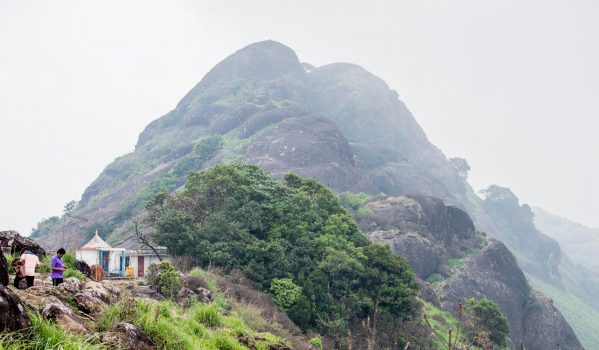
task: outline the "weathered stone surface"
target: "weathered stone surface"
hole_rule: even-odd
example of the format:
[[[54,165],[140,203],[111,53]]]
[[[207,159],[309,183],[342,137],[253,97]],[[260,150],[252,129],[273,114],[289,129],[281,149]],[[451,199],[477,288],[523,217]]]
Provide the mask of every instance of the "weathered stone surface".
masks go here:
[[[102,342],[111,344],[115,346],[119,349],[132,350],[153,350],[157,348],[148,336],[136,326],[125,322],[115,324],[106,334],[102,335]]]
[[[425,279],[431,274],[437,271],[440,256],[443,254],[443,249],[437,246],[428,239],[417,234],[407,233],[400,233],[389,231],[375,231],[370,234],[371,240],[375,242],[388,244],[391,248],[394,254],[404,257],[410,264],[413,270],[420,278]]]
[[[305,177],[311,177],[338,191],[369,192],[376,192],[374,185],[369,181],[361,170],[355,166],[349,144],[333,122],[323,117],[315,116],[302,116],[302,117],[286,119],[256,138],[247,148],[245,154],[245,160],[249,163],[255,164],[279,178],[290,172],[299,174]]]
[[[86,262],[81,260],[77,260],[76,265],[77,270],[78,270],[83,273],[86,277],[91,278],[92,278],[92,272],[90,267]]]
[[[415,278],[420,288],[419,293],[418,292],[419,297],[435,306],[439,308],[441,308],[441,304],[438,297],[436,293],[430,285],[425,281],[418,277]]]
[[[103,309],[107,307],[107,304],[103,301],[95,296],[91,292],[87,291],[85,292],[78,293],[74,295],[74,299],[81,310],[82,311],[87,314],[95,314],[100,313]]]
[[[59,291],[64,292],[71,294],[75,294],[79,292],[81,290],[82,284],[79,280],[73,277],[68,277],[70,278],[65,279],[63,283],[58,286]]]
[[[3,286],[0,286],[0,332],[7,332],[20,330],[31,326],[31,322],[25,308],[25,305],[19,297],[9,289]]]
[[[453,275],[443,284],[440,297],[444,309],[451,312],[455,311],[455,307],[460,300],[465,300],[471,297],[478,299],[486,297],[494,301],[508,320],[510,330],[509,334],[513,344],[519,344],[523,342],[526,349],[533,350],[542,350],[554,348],[556,342],[560,343],[563,349],[583,349],[570,327],[560,313],[550,304],[534,296],[530,287],[518,265],[514,257],[504,244],[491,239],[491,243],[470,259]],[[556,332],[548,334],[552,330]]]
[[[458,240],[469,240],[474,238],[474,225],[467,213],[460,209],[446,204],[441,200],[437,198],[422,196],[396,196],[378,198],[367,203],[366,207],[373,212],[372,216],[359,217],[358,222],[361,228],[367,232],[379,230],[385,230],[391,227],[403,232],[414,232],[429,236],[431,240],[443,244],[450,244],[454,238]]]
[[[46,251],[37,243],[31,239],[28,238],[21,235],[16,231],[8,230],[10,231],[0,231],[0,247],[10,247],[12,253],[21,253],[23,249],[27,249],[41,258],[46,255]]]
[[[149,286],[140,286],[136,288],[134,288],[131,292],[132,296],[139,298],[141,298],[161,301],[159,300],[164,300],[164,298],[161,294],[154,290]]]
[[[99,299],[106,303],[111,303],[113,298],[111,293],[106,289],[102,283],[93,281],[87,281],[83,286],[83,292],[87,292],[94,297]]]
[[[111,294],[115,297],[119,297],[121,294],[121,288],[115,284],[109,281],[105,280],[101,282],[102,286]]]
[[[212,295],[211,291],[205,288],[199,287],[194,290],[184,287],[177,293],[176,299],[178,304],[183,307],[187,307],[194,302],[198,302],[205,303],[212,301]]]
[[[528,343],[527,349],[551,349],[555,344],[550,340],[554,339],[558,341],[562,349],[583,349],[580,344],[571,327],[562,316],[549,299],[541,295],[536,295],[535,300],[528,305],[526,314],[523,322],[524,328],[523,334],[524,338],[531,341],[525,341],[525,345]]]
[[[82,320],[78,316],[73,313],[71,309],[66,306],[61,302],[57,300],[49,304],[45,305],[41,311],[42,315],[47,318],[55,320],[58,326],[62,329],[73,332],[78,333],[83,333],[87,332]]]
[[[8,270],[9,268],[7,260],[2,251],[0,251],[0,284],[4,286],[7,286],[9,282],[9,274]]]

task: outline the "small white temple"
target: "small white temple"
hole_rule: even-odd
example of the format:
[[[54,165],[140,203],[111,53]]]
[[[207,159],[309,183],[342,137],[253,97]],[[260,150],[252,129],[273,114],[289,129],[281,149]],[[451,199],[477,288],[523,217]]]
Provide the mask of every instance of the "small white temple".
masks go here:
[[[76,255],[77,259],[85,261],[89,265],[98,265],[102,267],[106,273],[107,276],[122,277],[125,275],[126,261],[125,262],[126,248],[113,248],[99,236],[97,230],[94,237],[82,247],[76,251]]]

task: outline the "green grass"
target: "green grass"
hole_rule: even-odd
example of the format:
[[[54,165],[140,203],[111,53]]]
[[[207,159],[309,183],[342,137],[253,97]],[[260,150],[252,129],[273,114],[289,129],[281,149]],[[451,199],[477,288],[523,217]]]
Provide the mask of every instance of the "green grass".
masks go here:
[[[174,349],[241,350],[247,348],[237,340],[239,335],[254,339],[256,350],[267,350],[272,343],[286,343],[285,340],[269,333],[258,333],[256,329],[252,329],[236,311],[231,309],[226,300],[218,290],[217,282],[212,274],[204,270],[194,269],[188,275],[203,278],[216,299],[211,303],[194,303],[188,308],[182,308],[170,301],[152,302],[141,300],[128,304],[126,298],[104,310],[96,322],[96,330],[100,332],[108,330],[116,323],[126,321],[134,324],[147,334],[160,349]]]
[[[96,339],[90,336],[87,337],[66,332],[62,330],[55,324],[46,320],[40,315],[34,312],[30,312],[30,316],[32,321],[32,328],[27,333],[8,333],[0,336],[0,350],[94,350],[107,349],[107,347],[98,343]]]
[[[526,277],[532,285],[546,296],[552,299],[554,305],[562,314],[571,326],[582,345],[587,349],[599,349],[599,312],[594,309],[576,297],[549,285],[540,280],[533,277],[527,273]]]
[[[453,330],[457,329],[457,322],[453,316],[449,313],[437,308],[433,305],[425,301],[422,301],[423,305],[423,312],[438,338],[432,340],[434,347],[439,350],[446,350],[449,336],[449,329]],[[428,326],[425,322],[422,326],[426,327]]]

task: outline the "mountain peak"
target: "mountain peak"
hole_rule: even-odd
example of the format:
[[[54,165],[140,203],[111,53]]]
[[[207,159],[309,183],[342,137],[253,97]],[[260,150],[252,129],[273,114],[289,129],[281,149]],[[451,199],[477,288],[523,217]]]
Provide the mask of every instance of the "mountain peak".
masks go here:
[[[232,92],[237,92],[241,86],[249,83],[254,91],[259,90],[264,90],[266,94],[276,98],[290,100],[301,105],[306,103],[305,93],[306,89],[305,75],[297,55],[292,49],[277,41],[267,40],[251,44],[237,51],[226,58],[209,71],[203,79],[180,101],[177,108],[189,107],[199,96],[214,95],[223,96]]]

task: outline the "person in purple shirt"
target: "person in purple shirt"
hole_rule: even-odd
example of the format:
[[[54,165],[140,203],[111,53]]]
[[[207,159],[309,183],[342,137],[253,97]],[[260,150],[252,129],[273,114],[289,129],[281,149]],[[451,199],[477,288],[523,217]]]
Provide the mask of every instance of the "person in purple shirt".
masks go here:
[[[57,286],[64,282],[63,278],[64,270],[67,268],[63,265],[62,258],[66,252],[64,248],[59,248],[56,255],[52,257],[51,262],[51,275],[53,286]]]

